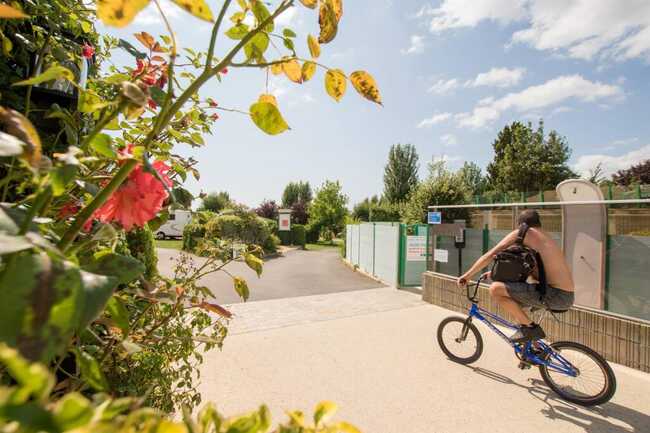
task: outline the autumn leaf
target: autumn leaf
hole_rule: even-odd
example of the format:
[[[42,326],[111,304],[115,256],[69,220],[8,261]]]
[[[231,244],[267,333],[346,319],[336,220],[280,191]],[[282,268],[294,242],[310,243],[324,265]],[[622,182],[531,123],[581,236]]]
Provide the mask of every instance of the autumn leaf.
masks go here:
[[[335,99],[338,103],[345,93],[346,89],[346,77],[344,73],[339,69],[331,69],[327,71],[325,78],[325,84],[326,92],[334,99]]]
[[[234,277],[233,280],[235,290],[241,298],[245,301],[249,298],[250,294],[250,292],[246,281],[243,279],[239,277]]]
[[[273,95],[269,94],[263,94],[259,96],[258,102],[267,102],[272,104],[276,106],[277,107],[278,106],[276,98]]]
[[[324,0],[329,3],[330,3],[334,12],[336,17],[337,23],[341,21],[340,20],[343,14],[343,7],[342,0]]]
[[[301,3],[305,6],[311,9],[313,9],[317,6],[318,0],[300,0]]]
[[[25,18],[30,18],[25,13],[6,4],[0,4],[0,18],[10,19]]]
[[[195,305],[198,307],[203,309],[217,314],[223,317],[228,318],[232,318],[232,313],[219,305],[211,303],[206,302],[202,302],[202,303]]]
[[[296,83],[302,83],[302,75],[300,63],[295,59],[290,59],[283,63],[282,64],[282,69],[287,78],[292,81]]]
[[[250,106],[250,116],[253,121],[261,130],[270,135],[276,135],[285,131],[289,128],[278,109],[274,104],[267,102],[257,102]],[[246,263],[258,273],[258,276],[261,272],[261,265],[258,271],[256,267],[254,268],[253,265],[257,266],[257,261],[262,262],[251,254],[246,254]]]
[[[350,76],[350,81],[357,92],[367,99],[380,105],[382,105],[381,97],[378,88],[374,79],[370,74],[364,71],[355,71]]]
[[[315,62],[307,61],[303,64],[302,69],[302,78],[303,82],[307,82],[308,81],[312,78],[316,71],[316,66]]]
[[[147,33],[147,32],[144,31],[139,33],[134,34],[135,38],[140,42],[147,48],[151,50],[154,46],[156,42],[155,41],[154,37]]]
[[[25,144],[21,158],[27,161],[33,167],[38,167],[41,161],[42,151],[42,146],[40,137],[34,126],[27,118],[17,111],[0,107],[0,125],[5,132],[17,138]]]
[[[213,14],[205,0],[172,0],[172,1],[191,14],[203,20],[213,22]]]
[[[99,19],[103,21],[106,25],[118,27],[123,27],[129,24],[137,14],[149,4],[149,0],[97,0],[97,15]]]
[[[331,3],[327,1],[323,1],[320,6],[319,17],[320,34],[318,40],[319,43],[323,44],[332,41],[336,36],[338,28],[338,21],[333,7]]]
[[[317,59],[320,55],[321,51],[320,49],[320,45],[317,38],[316,38],[310,34],[309,33],[307,40],[309,50],[312,58]]]
[[[314,422],[317,427],[321,422],[324,423],[328,421],[336,412],[338,410],[338,406],[334,402],[328,401],[322,401],[316,405],[314,412]]]
[[[282,67],[282,63],[275,63],[270,66],[271,69],[271,73],[276,76],[282,74],[283,70]]]

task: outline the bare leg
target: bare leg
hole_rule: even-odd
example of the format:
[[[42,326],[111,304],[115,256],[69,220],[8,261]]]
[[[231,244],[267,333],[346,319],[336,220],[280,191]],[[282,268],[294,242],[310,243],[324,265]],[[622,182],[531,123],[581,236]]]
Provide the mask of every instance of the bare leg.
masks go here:
[[[493,282],[490,286],[489,290],[491,295],[507,312],[511,314],[520,325],[528,325],[532,323],[530,319],[522,309],[518,303],[509,296],[505,286],[502,282]]]

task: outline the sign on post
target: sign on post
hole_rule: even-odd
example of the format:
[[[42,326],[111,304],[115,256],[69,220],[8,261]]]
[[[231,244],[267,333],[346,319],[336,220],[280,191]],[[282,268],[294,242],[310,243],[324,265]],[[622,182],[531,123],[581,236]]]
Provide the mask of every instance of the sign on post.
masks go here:
[[[280,209],[279,212],[279,216],[278,223],[279,227],[278,230],[281,231],[290,231],[291,229],[291,210],[289,209]]]
[[[439,211],[429,211],[427,221],[428,219],[428,224],[441,224],[442,222],[442,213]]]

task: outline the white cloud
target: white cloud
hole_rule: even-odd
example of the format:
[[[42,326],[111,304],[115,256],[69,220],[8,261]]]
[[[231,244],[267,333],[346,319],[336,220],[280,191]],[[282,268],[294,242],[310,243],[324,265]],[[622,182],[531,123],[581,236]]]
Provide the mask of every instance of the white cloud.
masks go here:
[[[526,69],[522,67],[512,69],[504,68],[493,68],[486,72],[480,73],[476,76],[476,78],[465,83],[465,86],[469,87],[488,86],[504,88],[514,86],[518,84],[524,76]]]
[[[436,33],[451,29],[465,27],[474,27],[483,21],[494,21],[504,24],[515,22],[525,23],[523,28],[512,34],[512,43],[522,43],[527,44],[539,50],[559,51],[573,58],[589,60],[596,58],[612,58],[620,61],[636,58],[644,58],[650,61],[650,1],[644,0],[617,1],[613,0],[444,0],[438,8],[428,6],[421,9],[416,16],[426,20],[432,32]]]
[[[595,167],[600,163],[603,170],[603,174],[607,177],[619,170],[628,168],[633,165],[648,159],[650,159],[650,143],[640,148],[618,156],[614,156],[598,154],[593,154],[583,155],[579,157],[574,165],[574,170],[583,175],[589,175],[589,171]]]
[[[148,7],[137,15],[134,20],[134,26],[150,26],[163,25],[163,21],[159,11],[155,4],[151,3]],[[179,6],[175,5],[168,1],[161,1],[160,5],[165,15],[169,20],[173,20],[177,18],[181,15],[181,9]]]
[[[274,24],[282,26],[291,26],[297,14],[298,8],[294,6],[288,9],[275,19]]]
[[[454,78],[454,79],[445,80],[441,79],[432,85],[427,91],[430,93],[440,94],[441,95],[452,91],[457,88],[459,84],[458,80]]]
[[[445,134],[440,137],[440,140],[443,145],[447,147],[451,147],[455,146],[458,142],[458,141],[457,137],[453,134],[449,133],[450,134]]]
[[[477,128],[482,127],[500,118],[503,112],[510,109],[514,109],[521,113],[533,111],[561,104],[566,101],[575,99],[585,102],[591,102],[605,100],[614,101],[621,100],[624,96],[623,90],[619,86],[590,81],[579,75],[569,75],[555,78],[543,84],[529,87],[517,93],[511,93],[497,100],[485,99],[479,102],[472,112],[455,114],[455,118],[461,127],[469,126]]]
[[[483,20],[493,20],[503,24],[522,19],[526,13],[524,6],[525,0],[444,0],[438,8],[425,7],[421,9],[416,16],[425,17],[429,20],[429,27],[432,32],[440,32],[449,29],[465,27],[473,27]]]
[[[417,126],[417,128],[423,128],[427,127],[428,128],[436,124],[441,123],[450,119],[453,114],[446,112],[442,113],[435,113],[432,117],[422,120]]]
[[[418,54],[424,52],[424,40],[423,36],[419,35],[412,35],[410,38],[410,46],[405,49],[401,49],[401,53],[406,55],[409,54]]]

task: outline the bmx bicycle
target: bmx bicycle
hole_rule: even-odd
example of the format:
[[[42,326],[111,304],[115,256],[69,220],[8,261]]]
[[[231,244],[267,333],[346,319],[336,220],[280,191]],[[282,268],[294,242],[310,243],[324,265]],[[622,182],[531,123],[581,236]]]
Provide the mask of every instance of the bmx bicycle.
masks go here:
[[[602,404],[610,400],[616,391],[616,379],[613,371],[607,361],[595,351],[579,343],[567,341],[560,341],[549,344],[540,339],[523,343],[515,343],[495,325],[517,330],[518,326],[497,315],[478,307],[477,293],[482,277],[474,284],[473,293],[470,284],[466,285],[467,297],[471,304],[468,317],[449,316],[441,322],[437,331],[437,340],[442,350],[451,360],[461,364],[469,364],[479,360],[483,350],[483,341],[478,329],[472,322],[474,318],[483,323],[511,346],[520,362],[519,367],[523,369],[534,366],[538,367],[543,380],[548,386],[564,400],[583,406],[592,406]]]

